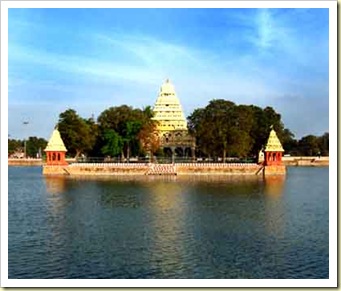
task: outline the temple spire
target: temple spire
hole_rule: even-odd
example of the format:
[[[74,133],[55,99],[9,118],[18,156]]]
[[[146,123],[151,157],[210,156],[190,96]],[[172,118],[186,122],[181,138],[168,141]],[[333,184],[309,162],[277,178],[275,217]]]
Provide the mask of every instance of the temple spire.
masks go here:
[[[179,100],[176,93],[173,85],[168,78],[162,85],[158,96],[153,109],[154,113],[154,120],[158,121],[159,125],[158,127],[159,131],[182,130],[187,130],[187,123]]]

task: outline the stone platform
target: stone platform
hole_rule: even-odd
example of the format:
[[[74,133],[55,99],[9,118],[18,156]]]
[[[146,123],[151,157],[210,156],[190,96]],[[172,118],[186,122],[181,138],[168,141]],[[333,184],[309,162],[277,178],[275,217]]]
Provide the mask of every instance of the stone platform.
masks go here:
[[[282,165],[273,165],[269,166],[265,166],[264,169],[264,176],[282,175],[286,175],[286,166]]]
[[[43,175],[54,175],[89,176],[132,175],[195,175],[248,175],[259,176],[264,175],[286,175],[286,166],[266,166],[255,164],[251,164],[235,163],[231,164],[225,163],[212,163],[208,164],[192,163],[167,164],[137,163],[125,164],[123,163],[74,163],[67,166],[51,166],[43,165]]]

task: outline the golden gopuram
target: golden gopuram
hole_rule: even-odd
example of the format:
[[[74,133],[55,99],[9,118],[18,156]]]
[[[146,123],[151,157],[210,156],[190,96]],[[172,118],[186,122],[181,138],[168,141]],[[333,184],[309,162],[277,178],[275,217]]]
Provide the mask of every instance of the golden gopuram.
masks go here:
[[[153,109],[154,115],[153,119],[158,122],[158,132],[161,143],[161,147],[165,154],[171,154],[173,161],[175,156],[195,158],[195,139],[189,135],[186,120],[179,100],[176,94],[173,84],[167,79],[161,88]]]

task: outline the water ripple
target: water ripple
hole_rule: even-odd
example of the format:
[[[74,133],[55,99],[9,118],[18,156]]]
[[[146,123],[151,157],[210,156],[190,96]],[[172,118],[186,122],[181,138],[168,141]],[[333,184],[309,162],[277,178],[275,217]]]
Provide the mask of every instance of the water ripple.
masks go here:
[[[289,168],[287,180],[270,182],[257,179],[222,179],[216,180],[184,179],[106,180],[43,178],[39,168],[9,168],[9,278],[329,278],[328,207],[328,169]]]

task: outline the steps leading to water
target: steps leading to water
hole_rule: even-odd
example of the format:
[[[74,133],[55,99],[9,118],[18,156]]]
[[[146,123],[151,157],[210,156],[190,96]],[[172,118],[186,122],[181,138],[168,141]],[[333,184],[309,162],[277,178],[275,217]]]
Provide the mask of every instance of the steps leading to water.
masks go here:
[[[146,175],[177,175],[176,168],[176,166],[172,164],[151,164],[148,169],[146,173]]]

